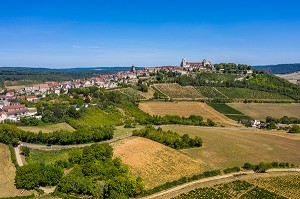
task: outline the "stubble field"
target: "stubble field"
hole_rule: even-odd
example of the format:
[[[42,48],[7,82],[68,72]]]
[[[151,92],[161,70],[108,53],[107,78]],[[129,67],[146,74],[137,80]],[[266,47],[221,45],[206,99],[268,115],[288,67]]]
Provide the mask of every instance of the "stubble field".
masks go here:
[[[198,115],[202,116],[205,120],[210,119],[218,123],[234,123],[234,121],[228,118],[222,114],[218,112],[211,107],[206,104],[207,103],[195,102],[142,102],[139,104],[139,108],[145,112],[146,112],[152,115],[157,115],[161,116],[168,115],[174,115],[183,116],[187,117],[191,115]]]
[[[169,125],[161,127],[165,130],[170,130],[175,131],[180,134],[188,133],[191,137],[200,136],[203,140],[203,146],[199,148],[195,148],[180,150],[184,153],[192,157],[200,160],[209,165],[211,169],[222,169],[235,166],[241,166],[246,162],[255,163],[264,162],[281,161],[293,163],[300,166],[300,153],[299,149],[300,143],[300,135],[292,135],[282,131],[266,131],[253,129],[231,128],[220,128],[184,126]]]
[[[174,149],[165,146],[161,144],[148,139],[137,137],[132,137],[112,143],[114,150],[114,157],[119,157],[125,165],[128,165],[130,173],[135,177],[141,176],[145,184],[147,189],[163,184],[170,181],[176,180],[184,176],[190,176],[194,174],[202,173],[205,169],[205,167],[200,160],[196,160]]]
[[[39,131],[42,131],[44,133],[50,133],[50,132],[63,130],[70,131],[75,131],[75,129],[68,124],[66,123],[59,123],[57,124],[48,125],[42,126],[21,126],[17,127],[19,128],[26,131],[30,131],[35,133],[39,133]]]
[[[295,117],[300,118],[300,104],[291,103],[289,104],[269,103],[230,103],[226,105],[228,105],[237,110],[245,114],[246,115],[258,120],[265,120],[266,116],[271,116],[277,118],[283,117],[284,116]]]

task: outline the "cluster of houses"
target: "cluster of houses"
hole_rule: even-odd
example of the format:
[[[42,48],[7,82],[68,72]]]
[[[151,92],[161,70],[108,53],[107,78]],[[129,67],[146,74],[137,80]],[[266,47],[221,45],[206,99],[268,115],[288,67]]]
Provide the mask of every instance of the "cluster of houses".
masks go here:
[[[94,77],[85,79],[78,79],[61,83],[55,82],[41,84],[29,85],[25,87],[14,92],[7,92],[6,95],[0,95],[0,123],[7,119],[14,121],[19,121],[21,117],[28,117],[35,116],[36,112],[37,111],[26,108],[25,105],[18,104],[12,103],[12,101],[25,100],[32,102],[37,101],[39,97],[45,97],[48,93],[52,92],[58,94],[64,93],[68,92],[68,89],[95,86],[104,88],[109,89],[116,88],[121,83],[137,83],[139,79],[143,79],[144,78],[148,79],[155,78],[154,74],[161,71],[168,72],[176,72],[180,74],[187,74],[195,70],[213,70],[214,68],[213,64],[205,59],[201,62],[188,62],[184,57],[180,65],[181,66],[162,66],[150,68],[145,67],[145,68],[137,70],[135,66],[132,66],[130,71],[126,71],[118,72],[114,74],[104,74],[98,75]]]

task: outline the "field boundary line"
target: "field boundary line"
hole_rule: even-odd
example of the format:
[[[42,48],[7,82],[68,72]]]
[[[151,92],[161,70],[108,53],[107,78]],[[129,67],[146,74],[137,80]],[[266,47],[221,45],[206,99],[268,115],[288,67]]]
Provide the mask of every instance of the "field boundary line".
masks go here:
[[[229,97],[224,94],[216,88],[214,87],[212,87],[213,89],[222,95],[226,98],[229,99]]]

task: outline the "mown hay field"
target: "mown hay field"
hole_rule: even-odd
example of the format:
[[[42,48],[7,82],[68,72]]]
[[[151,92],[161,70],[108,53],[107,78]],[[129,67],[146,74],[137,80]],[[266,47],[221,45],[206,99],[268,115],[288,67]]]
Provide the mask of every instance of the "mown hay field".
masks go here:
[[[155,88],[167,96],[171,98],[178,99],[194,99],[205,98],[202,94],[197,91],[194,87],[190,86],[181,86],[178,84],[157,84],[153,85]]]
[[[237,110],[245,114],[246,115],[258,120],[265,120],[266,116],[271,116],[277,118],[283,117],[284,116],[295,117],[300,118],[300,104],[290,103],[286,104],[272,103],[230,103],[226,105],[228,105]]]
[[[114,157],[119,157],[125,165],[127,165],[132,176],[136,178],[136,177],[141,176],[145,184],[147,189],[163,184],[170,181],[176,180],[182,177],[186,176],[190,176],[201,173],[205,170],[205,167],[200,160],[196,160],[176,150],[151,140],[145,138],[137,137],[131,137],[116,142],[111,144],[114,149]]]
[[[31,131],[29,132],[39,133],[39,131],[42,131],[42,133],[50,133],[50,132],[63,130],[70,131],[75,131],[75,129],[68,124],[66,123],[59,123],[57,124],[48,125],[42,126],[21,126],[17,127],[25,131]]]
[[[220,123],[235,122],[222,114],[218,112],[211,107],[206,104],[207,103],[195,102],[142,102],[139,104],[139,108],[145,112],[146,112],[152,115],[157,115],[161,116],[168,115],[173,115],[184,116],[186,117],[192,115],[198,115],[202,116],[205,120],[210,119],[214,121],[215,122]]]
[[[29,195],[32,193],[25,191],[27,192],[22,193],[22,190],[17,190],[14,184],[14,180],[16,171],[16,169],[11,160],[10,152],[8,146],[3,144],[0,144],[0,198],[5,197],[24,196]]]
[[[276,130],[272,131],[252,129],[238,128],[205,127],[184,126],[168,125],[161,127],[165,130],[172,130],[182,135],[183,134],[187,133],[192,137],[198,136],[202,138],[203,142],[203,146],[199,148],[194,148],[181,150],[181,152],[185,153],[190,156],[198,159],[209,165],[211,169],[222,169],[235,166],[241,166],[246,162],[253,163],[279,161],[280,162],[289,162],[300,166],[300,152],[299,148],[300,144],[300,135],[293,135],[289,134],[284,131],[278,131]]]

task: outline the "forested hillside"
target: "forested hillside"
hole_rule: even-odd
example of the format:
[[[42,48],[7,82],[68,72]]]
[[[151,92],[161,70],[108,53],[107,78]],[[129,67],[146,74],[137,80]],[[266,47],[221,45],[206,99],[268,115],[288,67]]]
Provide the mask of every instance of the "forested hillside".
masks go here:
[[[293,64],[282,64],[272,65],[258,66],[254,66],[254,68],[259,70],[263,70],[267,72],[270,72],[274,74],[284,74],[293,73],[299,71],[300,71],[300,63],[297,63]]]

